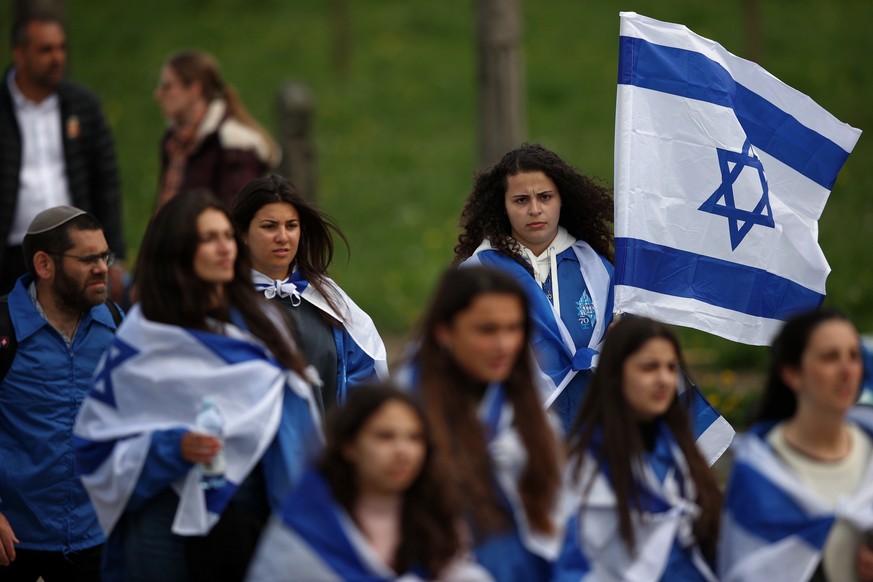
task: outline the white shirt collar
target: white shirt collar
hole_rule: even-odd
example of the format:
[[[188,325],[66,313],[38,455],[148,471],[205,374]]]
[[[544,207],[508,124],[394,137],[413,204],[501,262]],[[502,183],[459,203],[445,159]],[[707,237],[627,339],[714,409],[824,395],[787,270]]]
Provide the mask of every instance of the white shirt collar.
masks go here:
[[[16,110],[20,110],[27,107],[46,110],[57,107],[59,103],[59,98],[56,91],[44,100],[38,103],[27,98],[19,89],[15,80],[16,68],[12,67],[7,76],[7,86],[14,102]]]

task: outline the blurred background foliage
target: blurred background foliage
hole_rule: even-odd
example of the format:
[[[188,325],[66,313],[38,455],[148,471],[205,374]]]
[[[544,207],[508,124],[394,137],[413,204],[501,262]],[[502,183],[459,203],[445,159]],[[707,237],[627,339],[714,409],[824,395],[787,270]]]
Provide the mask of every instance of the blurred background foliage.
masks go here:
[[[390,337],[402,339],[416,320],[439,273],[449,264],[457,235],[456,220],[477,166],[475,3],[471,0],[446,0],[442,2],[246,0],[165,0],[133,1],[67,0],[71,76],[100,94],[116,138],[122,173],[127,240],[135,254],[157,191],[158,144],[164,125],[152,95],[163,59],[180,48],[200,48],[212,52],[256,119],[274,129],[276,91],[287,80],[301,81],[311,87],[316,99],[315,135],[319,174],[318,204],[340,222],[351,242],[352,253],[336,257],[331,273]],[[717,3],[692,0],[641,0],[626,3],[523,0],[527,139],[551,147],[582,171],[612,183],[619,10],[633,10],[657,19],[681,23],[741,56],[751,57],[786,83],[807,94],[841,120],[861,129],[873,128],[873,71],[868,60],[873,51],[873,3],[866,0],[735,0]],[[842,171],[820,223],[820,241],[833,270],[828,282],[828,304],[848,312],[862,331],[873,330],[873,275],[869,238],[873,228],[871,141],[865,134]],[[767,350],[742,346],[689,330],[681,332],[692,364],[718,376],[720,369],[760,370]],[[335,10],[344,5],[348,12],[348,59],[343,67],[336,64]],[[0,3],[0,21],[10,23],[11,2]],[[0,59],[10,62],[8,42],[0,46]]]

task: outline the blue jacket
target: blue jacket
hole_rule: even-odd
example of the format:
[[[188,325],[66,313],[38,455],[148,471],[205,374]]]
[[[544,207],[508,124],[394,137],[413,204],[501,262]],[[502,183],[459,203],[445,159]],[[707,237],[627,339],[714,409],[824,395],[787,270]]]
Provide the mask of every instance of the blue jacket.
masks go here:
[[[72,432],[79,407],[90,387],[92,374],[105,349],[113,340],[116,325],[107,307],[102,304],[91,309],[81,320],[70,349],[59,332],[40,315],[27,292],[32,277],[26,275],[19,279],[9,297],[10,318],[18,341],[18,348],[12,365],[0,386],[0,511],[4,514],[20,541],[19,548],[46,551],[76,551],[100,544],[105,541],[87,494],[79,479],[72,446]]]

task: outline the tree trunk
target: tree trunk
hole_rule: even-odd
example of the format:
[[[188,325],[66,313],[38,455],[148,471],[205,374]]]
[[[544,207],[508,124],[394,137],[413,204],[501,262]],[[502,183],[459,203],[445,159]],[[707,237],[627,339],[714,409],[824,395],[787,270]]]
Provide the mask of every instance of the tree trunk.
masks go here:
[[[478,68],[479,94],[479,167],[484,168],[497,162],[504,153],[520,145],[525,136],[523,77],[521,45],[522,22],[520,0],[477,0]]]

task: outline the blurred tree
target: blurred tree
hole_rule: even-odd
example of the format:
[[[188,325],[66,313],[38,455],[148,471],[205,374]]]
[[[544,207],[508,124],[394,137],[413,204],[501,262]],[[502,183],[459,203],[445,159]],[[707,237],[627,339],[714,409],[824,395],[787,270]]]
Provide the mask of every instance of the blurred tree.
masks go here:
[[[331,22],[331,38],[332,44],[331,49],[332,63],[334,71],[344,78],[347,77],[350,70],[350,27],[349,0],[331,0],[330,4]]]
[[[519,0],[477,0],[478,71],[479,91],[479,167],[484,168],[498,161],[505,152],[518,146],[525,137],[523,74],[521,46],[522,18]]]
[[[743,11],[745,50],[744,58],[763,65],[762,60],[760,23],[761,19],[760,0],[743,0]]]

